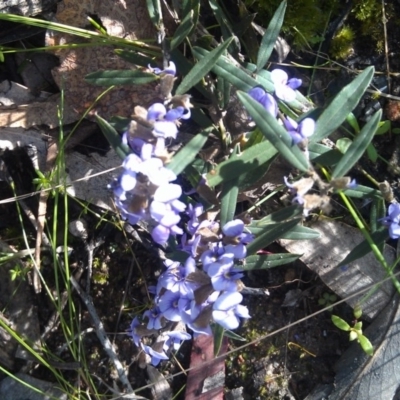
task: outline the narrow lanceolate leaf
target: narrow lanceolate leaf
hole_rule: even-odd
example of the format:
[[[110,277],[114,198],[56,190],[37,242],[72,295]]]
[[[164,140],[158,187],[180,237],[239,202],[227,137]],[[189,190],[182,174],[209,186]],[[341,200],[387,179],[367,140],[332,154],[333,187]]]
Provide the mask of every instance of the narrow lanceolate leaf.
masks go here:
[[[269,59],[282,26],[284,18],[286,8],[287,4],[286,0],[281,2],[281,3],[270,22],[266,31],[262,39],[257,58],[257,71],[262,70]]]
[[[340,126],[346,119],[348,115],[356,106],[359,102],[362,96],[368,87],[374,75],[374,67],[372,66],[365,69],[360,75],[344,88],[341,91],[333,100],[320,116],[316,124],[316,128],[315,132],[311,138],[313,142],[318,141],[328,136]]]
[[[131,152],[128,146],[122,143],[121,138],[118,133],[107,121],[100,117],[101,116],[96,115],[96,119],[99,126],[104,135],[107,139],[111,146],[116,152],[119,157],[123,159]]]
[[[175,49],[180,44],[187,38],[193,29],[194,27],[193,19],[194,15],[194,10],[190,10],[190,11],[184,18],[181,23],[176,30],[174,35],[171,41],[170,46],[171,50]]]
[[[198,62],[185,77],[177,88],[176,93],[178,95],[184,94],[191,88],[199,82],[213,67],[217,61],[226,50],[232,41],[233,39],[232,37],[221,44],[213,50]]]
[[[316,239],[320,237],[321,236],[319,232],[310,228],[305,226],[297,225],[289,231],[285,233],[281,236],[281,239],[296,240],[307,240]]]
[[[266,111],[263,106],[246,93],[238,91],[237,95],[239,99],[245,107],[255,122],[262,133],[288,162],[303,172],[307,172],[309,169],[309,165],[307,160],[298,146],[292,144],[292,138],[283,126],[280,125],[275,118]]]
[[[149,83],[158,79],[160,79],[154,74],[145,72],[138,70],[110,70],[106,71],[97,71],[93,73],[86,75],[85,80],[90,83],[94,85],[102,86],[121,85],[137,85]]]
[[[155,63],[153,58],[149,57],[139,54],[139,52],[135,50],[117,49],[113,51],[118,55],[118,56],[127,61],[135,65],[146,67],[150,64],[150,65]]]
[[[161,23],[162,19],[162,13],[160,0],[146,0],[146,2],[148,10],[149,15],[151,20],[156,27],[159,27]]]
[[[263,232],[252,241],[247,247],[247,252],[250,256],[254,254],[259,250],[264,248],[276,240],[280,238],[287,232],[300,222],[300,218],[289,221],[276,224],[272,224],[264,226]]]
[[[235,214],[237,203],[238,193],[239,195],[238,179],[236,178],[223,183],[222,187],[221,200],[220,225],[223,226],[228,222],[232,220]]]
[[[301,255],[286,253],[280,254],[256,255],[247,257],[245,260],[245,264],[240,267],[247,271],[250,270],[255,270],[272,268],[278,266],[287,264],[294,261],[298,259]]]
[[[372,251],[371,247],[367,240],[364,240],[353,249],[338,265],[339,266],[347,265],[352,262],[361,258],[367,254]],[[387,229],[381,231],[377,231],[371,234],[371,237],[376,245],[378,246],[386,241],[389,237]]]
[[[225,79],[238,89],[246,92],[260,84],[257,80],[250,76],[250,74],[240,67],[234,64],[226,57],[222,56],[215,64],[212,69],[213,72],[219,76],[223,77]],[[206,56],[209,52],[202,48],[194,47],[192,51],[196,58],[200,59]],[[271,81],[267,87],[263,85],[265,90],[272,92],[274,91],[274,85]]]
[[[263,165],[277,154],[277,150],[267,141],[255,145],[245,150],[240,155],[235,155],[229,159],[219,164],[214,170],[207,174],[206,178],[209,186],[213,187],[232,179],[238,178],[242,175],[247,173]]]
[[[212,130],[212,128],[203,131],[194,136],[177,154],[175,154],[172,160],[168,165],[168,169],[172,170],[176,175],[182,173],[187,166],[192,163],[206,142],[209,134]]]
[[[213,327],[214,343],[214,356],[217,357],[220,352],[223,338],[224,336],[224,328],[218,324],[215,324]]]
[[[332,178],[336,178],[344,176],[355,164],[364,153],[371,141],[374,135],[377,128],[382,115],[382,111],[380,110],[374,114],[356,137],[352,144],[349,147],[338,164],[336,166],[332,174]]]

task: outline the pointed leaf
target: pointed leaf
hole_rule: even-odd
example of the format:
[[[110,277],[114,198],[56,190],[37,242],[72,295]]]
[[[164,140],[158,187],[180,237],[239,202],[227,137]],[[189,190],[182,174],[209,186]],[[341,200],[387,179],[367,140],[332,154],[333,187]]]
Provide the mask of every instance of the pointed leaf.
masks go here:
[[[319,232],[310,228],[305,226],[297,225],[289,231],[282,235],[280,239],[299,240],[306,240],[317,239],[321,236]]]
[[[224,335],[224,329],[221,325],[217,324],[214,324],[213,327],[214,345],[214,356],[217,357],[221,349],[222,342]]]
[[[371,343],[367,337],[363,335],[359,335],[358,338],[359,341],[361,346],[365,353],[371,356],[373,355],[374,351],[373,347]]]
[[[236,211],[238,195],[239,193],[238,183],[238,179],[236,178],[223,183],[222,187],[221,200],[220,223],[222,227],[228,222],[232,221]]]
[[[178,175],[183,172],[188,165],[192,163],[206,142],[209,134],[212,130],[212,128],[203,131],[197,134],[180,150],[174,156],[172,160],[168,165],[168,168]]]
[[[382,197],[381,193],[379,190],[368,187],[362,185],[358,185],[356,188],[352,189],[346,189],[344,192],[347,196],[357,198],[374,198],[381,199]]]
[[[281,254],[256,255],[246,257],[244,265],[239,266],[246,271],[251,270],[255,270],[272,268],[278,266],[287,264],[296,260],[301,257],[301,255],[286,253]]]
[[[226,50],[234,38],[231,38],[222,43],[203,58],[198,62],[184,78],[181,83],[178,87],[176,91],[177,95],[185,94],[188,90],[198,83],[213,67],[217,61]]]
[[[118,55],[118,56],[127,61],[135,65],[141,66],[144,67],[148,67],[148,65],[154,63],[154,59],[150,57],[145,56],[141,54],[137,51],[135,50],[117,49],[113,51]]]
[[[170,44],[170,49],[173,50],[187,38],[193,29],[194,27],[193,16],[194,18],[194,10],[190,10],[190,11],[184,18],[176,30]]]
[[[382,111],[380,110],[374,114],[367,123],[362,129],[348,149],[340,161],[336,166],[332,174],[332,178],[336,178],[344,176],[355,164],[364,153],[371,141],[373,137],[379,122],[381,118]]]
[[[344,331],[349,331],[351,328],[349,324],[341,318],[335,315],[333,315],[332,314],[331,319],[335,326]]]
[[[328,136],[338,128],[346,119],[348,115],[358,104],[369,85],[373,77],[374,71],[374,67],[371,66],[365,69],[360,75],[344,88],[340,92],[323,112],[317,121],[315,133],[311,138],[311,141],[316,142]]]
[[[284,18],[286,8],[287,4],[286,0],[283,0],[280,5],[274,14],[262,39],[257,58],[257,71],[262,70],[269,59],[282,26]]]
[[[308,162],[298,146],[292,144],[292,138],[283,126],[280,125],[275,118],[266,111],[263,106],[246,93],[238,91],[237,95],[239,99],[243,104],[263,134],[287,161],[295,167],[304,172],[307,172],[309,168]]]
[[[139,85],[149,83],[159,79],[155,74],[151,73],[144,72],[140,70],[109,70],[107,71],[98,71],[89,74],[85,76],[85,81],[91,84],[99,86],[124,85]]]
[[[236,155],[218,165],[214,170],[207,174],[206,178],[209,185],[213,187],[218,185],[231,179],[238,178],[242,175],[247,173],[264,164],[276,155],[277,151],[268,141],[265,141],[245,150],[240,154],[236,156]]]
[[[246,342],[248,340],[230,330],[225,330],[223,335],[229,338],[234,340]]]
[[[212,69],[213,72],[219,76],[223,77],[225,79],[238,89],[246,92],[260,84],[257,80],[250,76],[249,72],[246,71],[238,65],[234,65],[227,57],[222,56],[215,64]],[[200,59],[206,56],[206,55],[210,53],[206,50],[198,47],[194,47],[192,51],[196,58]],[[270,92],[274,92],[274,85],[271,81],[267,88],[263,83],[264,89]]]
[[[367,240],[364,240],[353,249],[338,265],[338,267],[348,264],[360,258],[361,258],[367,254],[372,251],[372,250]],[[379,245],[387,240],[389,236],[386,228],[384,231],[378,231],[371,234],[371,237],[376,245]]]
[[[100,117],[101,116],[96,115],[96,119],[99,126],[104,135],[107,139],[111,146],[116,152],[119,157],[123,160],[131,152],[128,146],[122,143],[121,138],[118,133],[107,121]]]
[[[250,255],[255,254],[259,250],[263,249],[274,241],[278,239],[287,232],[299,223],[301,219],[295,219],[286,222],[282,222],[278,224],[274,224],[266,225],[263,230],[261,234],[254,239],[247,247],[247,253]]]
[[[160,0],[146,0],[146,2],[148,10],[149,15],[151,20],[155,26],[155,27],[159,27],[162,20],[162,13]]]

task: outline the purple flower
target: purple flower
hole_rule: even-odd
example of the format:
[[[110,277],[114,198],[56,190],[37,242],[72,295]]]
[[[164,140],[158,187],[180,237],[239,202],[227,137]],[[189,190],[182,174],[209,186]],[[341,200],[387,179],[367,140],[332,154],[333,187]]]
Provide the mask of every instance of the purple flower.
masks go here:
[[[141,325],[141,323],[138,318],[139,317],[135,317],[131,323],[129,332],[136,346],[138,347],[140,346],[141,336],[138,332],[137,328]]]
[[[158,306],[160,310],[165,318],[171,321],[177,322],[181,320],[180,311],[178,307],[178,303],[181,295],[178,291],[175,292],[167,290],[159,299]]]
[[[292,138],[293,144],[297,144],[314,134],[315,128],[315,121],[310,118],[306,118],[302,120],[299,124],[288,116],[284,120],[285,127]]]
[[[252,97],[252,98],[262,105],[265,109],[267,111],[273,116],[276,117],[278,113],[278,107],[276,102],[272,95],[271,95],[265,91],[265,90],[260,87],[256,87],[252,89],[247,93]]]
[[[163,70],[162,69],[155,67],[156,68],[152,68],[149,64],[148,67],[151,71],[152,72],[157,75],[166,74],[172,75],[175,76],[176,74],[176,67],[174,62],[170,61],[169,64],[169,66]]]
[[[167,351],[172,344],[174,350],[178,350],[181,345],[182,341],[186,340],[190,340],[192,338],[190,334],[186,332],[180,331],[171,331],[167,332],[163,333],[168,337],[164,344],[164,351]]]
[[[244,318],[250,318],[247,307],[240,305],[243,297],[239,292],[225,292],[217,299],[213,306],[213,310],[212,314],[214,321],[226,329],[236,329],[239,325],[239,317]]]
[[[271,78],[275,86],[275,95],[280,99],[284,101],[289,102],[295,100],[296,96],[295,88],[296,89],[301,86],[302,82],[300,79],[293,78],[288,80],[288,75],[284,70],[280,69],[274,69],[271,73]]]
[[[162,360],[167,360],[169,359],[167,355],[166,355],[164,351],[160,352],[159,352],[155,350],[151,347],[143,344],[141,342],[141,346],[144,352],[149,355],[151,356],[151,362],[153,366],[157,366],[160,362]]]
[[[254,235],[244,232],[245,225],[243,221],[238,219],[226,223],[223,228],[222,226],[222,231],[225,236],[223,240],[225,252],[229,253],[233,253],[235,258],[240,259],[245,258],[247,253],[246,244],[250,243],[254,239]]]
[[[162,314],[157,306],[154,309],[148,310],[143,313],[143,316],[148,318],[147,330],[148,329],[155,329],[157,330],[162,328],[162,326],[161,322]]]
[[[224,291],[233,292],[237,291],[237,281],[243,277],[242,269],[234,267],[233,260],[233,254],[225,254],[220,257],[218,261],[213,263],[208,266],[207,273],[211,278],[212,285],[215,291]]]
[[[400,236],[400,204],[396,203],[391,203],[388,209],[388,216],[383,218],[380,220],[384,225],[389,227],[389,236],[393,239],[398,239]]]

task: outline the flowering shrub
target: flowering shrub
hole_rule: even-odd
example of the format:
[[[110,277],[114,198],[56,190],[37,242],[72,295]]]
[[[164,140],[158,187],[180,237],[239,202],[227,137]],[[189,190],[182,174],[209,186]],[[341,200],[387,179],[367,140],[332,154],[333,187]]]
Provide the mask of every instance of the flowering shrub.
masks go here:
[[[289,235],[292,240],[318,236],[309,228],[298,224],[315,209],[328,214],[332,208],[330,202],[332,194],[365,198],[369,196],[381,197],[379,192],[360,185],[346,175],[367,149],[378,127],[382,112],[377,112],[358,133],[345,152],[321,142],[340,126],[358,103],[373,77],[373,68],[368,68],[338,94],[316,119],[313,104],[298,92],[303,82],[295,77],[289,78],[287,72],[278,68],[269,72],[264,69],[277,35],[276,24],[281,24],[286,3],[282,2],[273,27],[268,29],[262,41],[256,65],[249,63],[240,68],[224,54],[232,43],[232,37],[211,51],[196,47],[192,47],[192,55],[199,61],[191,66],[176,56],[177,68],[172,60],[165,69],[146,66],[146,80],[159,80],[156,97],[162,98],[147,108],[136,106],[116,149],[125,154],[121,173],[110,185],[121,217],[131,224],[146,222],[155,243],[175,251],[164,261],[165,269],[151,291],[154,296],[152,308],[132,321],[130,333],[135,344],[147,354],[154,365],[166,359],[170,348],[177,349],[181,342],[191,337],[186,331],[170,331],[178,321],[194,334],[212,334],[214,330],[236,329],[251,313],[242,303],[242,280],[247,270],[281,265],[296,259],[298,255],[271,255],[258,252],[283,235]],[[277,153],[294,167],[290,178],[282,176],[292,203],[284,210],[255,221],[246,213],[237,214],[238,195],[259,181]],[[179,137],[179,130],[190,117],[203,129],[176,153],[170,150],[170,144]],[[193,107],[188,92],[193,86],[214,104],[208,115]],[[381,220],[390,228],[390,237],[399,237],[399,211],[397,205],[389,206],[389,216]],[[231,88],[247,113],[244,123],[235,113],[229,114]],[[119,137],[113,126],[98,117],[100,126],[112,144]],[[242,128],[239,136],[230,135],[225,126],[227,118]],[[192,186],[192,190],[184,192],[176,179],[182,174]],[[212,133],[220,139],[220,146],[209,146],[202,150]],[[176,87],[178,65],[190,71]],[[156,332],[161,334],[156,342],[149,340]]]

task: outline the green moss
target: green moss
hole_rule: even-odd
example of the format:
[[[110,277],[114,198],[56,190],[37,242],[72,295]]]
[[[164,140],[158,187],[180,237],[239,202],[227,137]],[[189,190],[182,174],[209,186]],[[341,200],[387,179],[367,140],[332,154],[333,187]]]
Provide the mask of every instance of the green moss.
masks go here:
[[[293,45],[296,49],[300,49],[307,45],[312,45],[319,42],[322,39],[331,11],[336,9],[338,0],[327,2],[323,0],[288,0],[284,23],[283,22],[282,31],[286,37],[290,38]],[[246,4],[256,11],[261,21],[269,21],[272,17],[282,0],[246,0]],[[269,22],[265,22],[263,26],[267,26]]]
[[[345,0],[335,0],[331,1],[319,0],[287,0],[287,6],[285,18],[282,29],[284,35],[291,43],[295,49],[303,49],[307,44],[312,45],[322,40],[324,35],[327,23],[339,15],[345,4]],[[381,0],[354,0],[350,16],[354,19],[351,27],[345,27],[337,34],[331,49],[333,57],[339,59],[346,58],[351,50],[353,40],[350,36],[362,35],[372,39],[378,51],[382,51],[384,47],[384,39],[382,18],[383,17]],[[282,0],[245,0],[245,4],[257,13],[259,22],[266,27]],[[396,18],[392,4],[385,4],[385,20]],[[352,28],[356,19],[357,29]]]
[[[355,35],[353,29],[345,25],[338,32],[333,39],[331,44],[330,51],[331,56],[335,59],[345,59],[350,56],[353,51],[353,44]]]

